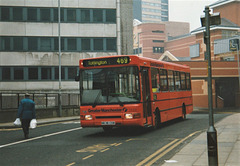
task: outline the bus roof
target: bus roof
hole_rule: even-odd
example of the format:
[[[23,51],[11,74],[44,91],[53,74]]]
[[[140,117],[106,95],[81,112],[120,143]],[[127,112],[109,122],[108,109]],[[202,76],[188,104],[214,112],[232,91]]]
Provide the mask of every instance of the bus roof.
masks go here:
[[[190,70],[189,66],[185,65],[176,64],[176,63],[162,61],[150,58],[137,56],[135,55],[116,55],[112,56],[108,56],[93,58],[81,59],[79,62],[80,69],[81,68],[95,68],[104,66],[107,67],[112,67],[118,65],[134,65],[150,67],[156,67],[168,69],[181,70]],[[104,60],[105,58],[105,62]]]

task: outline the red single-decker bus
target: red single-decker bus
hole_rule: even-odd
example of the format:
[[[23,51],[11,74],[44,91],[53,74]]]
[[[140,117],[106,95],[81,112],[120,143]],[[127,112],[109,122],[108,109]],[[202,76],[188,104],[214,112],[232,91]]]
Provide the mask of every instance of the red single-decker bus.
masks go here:
[[[162,123],[179,117],[185,119],[187,114],[191,113],[193,110],[191,85],[190,68],[187,66],[131,55],[114,56],[86,59],[81,59],[79,62],[79,74],[78,78],[80,86],[80,118],[82,127],[103,127],[104,130],[109,130],[114,127],[123,126],[143,126],[148,127],[152,126],[158,128],[160,127]]]

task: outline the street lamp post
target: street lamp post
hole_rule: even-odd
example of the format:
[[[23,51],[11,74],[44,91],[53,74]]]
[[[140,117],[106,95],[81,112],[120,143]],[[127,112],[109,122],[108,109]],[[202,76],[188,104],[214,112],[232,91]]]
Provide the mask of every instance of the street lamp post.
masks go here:
[[[218,25],[221,23],[220,14],[216,14],[210,15],[210,13],[209,6],[206,6],[205,9],[205,17],[203,18],[201,18],[202,26],[205,26],[206,30],[205,36],[204,37],[206,40],[205,45],[206,43],[206,49],[208,65],[208,98],[209,118],[209,127],[207,132],[207,136],[208,156],[208,160],[209,166],[218,166],[218,158],[217,139],[217,132],[214,126],[213,106],[212,93],[212,77],[211,60],[211,56],[210,37],[210,25]]]
[[[60,0],[58,0],[58,38],[59,54],[59,91],[58,98],[59,114],[60,118],[62,115],[62,102],[61,87],[62,89],[61,84],[61,39],[60,24],[61,20],[59,19],[61,19],[60,4]]]

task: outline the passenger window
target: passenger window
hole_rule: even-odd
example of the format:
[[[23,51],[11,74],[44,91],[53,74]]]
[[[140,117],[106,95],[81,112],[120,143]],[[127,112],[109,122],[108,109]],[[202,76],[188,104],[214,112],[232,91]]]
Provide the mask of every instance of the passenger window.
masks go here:
[[[152,91],[153,93],[158,92],[160,92],[160,88],[159,77],[159,70],[155,68],[151,68],[151,75],[152,87]]]
[[[174,74],[175,80],[175,88],[177,91],[181,90],[181,86],[180,77],[180,72],[176,71],[175,72],[175,76]]]
[[[186,74],[182,72],[181,73],[181,90],[186,90]]]
[[[163,91],[168,91],[168,85],[167,74],[167,70],[163,69],[160,69],[160,90]]]
[[[174,91],[175,89],[174,82],[174,78],[173,71],[168,71],[168,79],[169,87],[169,91]]]

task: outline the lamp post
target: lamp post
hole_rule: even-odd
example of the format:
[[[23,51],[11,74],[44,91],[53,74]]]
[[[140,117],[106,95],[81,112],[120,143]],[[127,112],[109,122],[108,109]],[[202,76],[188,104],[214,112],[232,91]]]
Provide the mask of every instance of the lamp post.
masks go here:
[[[205,9],[205,17],[201,17],[201,21],[203,28],[205,25],[206,31],[205,36],[204,36],[206,47],[207,58],[208,64],[208,98],[209,118],[209,127],[207,132],[207,136],[208,156],[208,160],[209,166],[218,166],[218,158],[217,139],[217,132],[214,126],[213,108],[212,91],[212,77],[211,60],[211,56],[210,37],[210,25],[218,25],[221,23],[220,14],[218,13],[210,15],[210,13],[209,6],[206,6]]]
[[[60,18],[61,20],[60,4],[60,0],[58,0],[58,38],[59,54],[59,91],[58,98],[59,114],[60,118],[62,115],[62,102],[61,87],[62,89],[61,84],[61,39],[60,24],[61,22]]]

